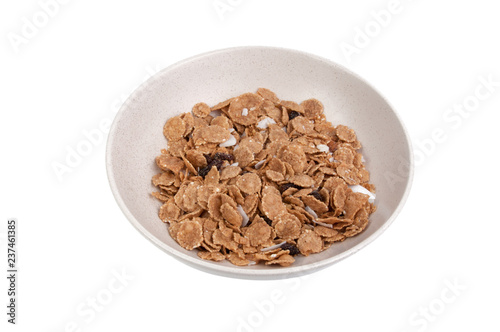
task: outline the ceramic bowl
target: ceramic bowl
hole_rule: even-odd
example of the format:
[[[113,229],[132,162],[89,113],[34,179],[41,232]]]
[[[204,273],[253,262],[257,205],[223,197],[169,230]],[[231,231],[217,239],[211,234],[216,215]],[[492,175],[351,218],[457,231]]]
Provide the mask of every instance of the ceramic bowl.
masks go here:
[[[394,220],[403,206],[410,190],[414,167],[410,139],[400,118],[384,97],[362,78],[339,65],[324,58],[294,50],[269,47],[238,47],[210,52],[187,59],[162,70],[137,89],[122,106],[113,123],[108,138],[106,154],[106,166],[111,189],[118,204],[127,218],[137,230],[158,247],[179,260],[201,270],[225,276],[255,279],[271,279],[292,277],[320,270],[353,254],[378,237]],[[323,102],[327,119],[335,125],[344,124],[354,129],[363,145],[362,152],[366,160],[366,165],[371,174],[371,181],[377,188],[376,197],[377,211],[371,216],[369,225],[361,234],[334,245],[326,251],[306,257],[297,256],[294,264],[289,267],[267,266],[261,264],[245,267],[234,266],[227,261],[213,262],[199,259],[195,250],[188,251],[179,246],[169,235],[166,224],[160,221],[157,214],[161,204],[149,194],[156,189],[151,185],[151,177],[159,171],[154,163],[155,158],[168,143],[162,133],[163,126],[168,118],[191,110],[192,106],[201,101],[211,105],[246,92],[254,92],[260,87],[265,87],[275,92],[280,99],[298,101],[315,98]]]

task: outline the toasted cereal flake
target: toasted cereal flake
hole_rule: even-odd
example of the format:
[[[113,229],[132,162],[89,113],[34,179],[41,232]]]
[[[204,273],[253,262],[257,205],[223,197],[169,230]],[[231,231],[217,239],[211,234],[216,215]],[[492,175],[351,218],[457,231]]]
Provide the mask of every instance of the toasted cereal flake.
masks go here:
[[[269,100],[274,103],[279,103],[280,101],[276,94],[270,90],[265,88],[260,88],[257,90],[257,94],[258,94],[263,98]]]
[[[229,186],[228,187],[228,191],[229,195],[236,203],[240,205],[244,204],[245,199],[244,198],[239,189],[236,185],[231,185]]]
[[[289,183],[290,182],[301,187],[310,187],[314,185],[314,179],[309,176],[305,174],[297,174],[293,176],[292,175],[289,179]]]
[[[235,207],[234,207],[227,203],[223,203],[225,204],[222,204],[220,209],[223,217],[227,222],[234,226],[239,227],[242,225],[242,220],[243,220],[242,216]]]
[[[171,172],[164,172],[153,176],[152,181],[153,185],[156,186],[162,185],[164,186],[168,186],[173,184],[175,180],[175,175]]]
[[[182,159],[162,154],[162,155],[156,157],[156,163],[158,167],[165,171],[169,170],[175,173],[178,173],[185,165]]]
[[[259,196],[256,192],[255,194],[247,195],[244,200],[244,204],[241,206],[248,215],[252,215],[258,206]]]
[[[282,173],[270,170],[267,170],[265,174],[266,174],[267,178],[268,178],[272,181],[277,182],[283,181],[284,180],[284,176]]]
[[[213,233],[213,243],[217,245],[221,245],[226,248],[230,250],[236,250],[238,249],[238,245],[232,238],[232,230],[229,236],[224,235],[221,230],[222,229],[216,229]]]
[[[230,98],[226,100],[215,105],[211,107],[212,112],[213,111],[222,109],[230,104],[230,102],[235,98]]]
[[[262,211],[268,219],[274,220],[286,213],[286,209],[281,199],[281,195],[277,189],[271,186],[265,186],[262,191],[262,198],[261,203],[262,207]]]
[[[293,240],[298,238],[300,234],[302,225],[298,218],[291,214],[286,214],[281,216],[275,226],[276,233],[281,239],[286,240]]]
[[[234,252],[231,252],[227,257],[229,261],[233,264],[237,266],[247,266],[250,262],[250,261],[244,258],[239,257],[239,255]]]
[[[249,172],[244,174],[238,178],[237,183],[236,183],[239,189],[243,192],[250,195],[255,193],[260,192],[261,186],[261,180],[259,176],[257,174]]]
[[[259,108],[263,102],[263,98],[257,94],[251,93],[246,93],[237,97],[232,100],[229,106],[228,113],[233,122],[246,126],[253,124],[257,122],[257,116],[259,113]],[[245,108],[248,112],[243,113]]]
[[[282,245],[286,243],[286,241],[283,241],[279,243],[271,246],[270,247],[266,247],[261,249],[261,252],[266,252],[281,248]]]
[[[211,125],[201,129],[201,137],[206,141],[210,143],[218,143],[216,144],[222,143],[226,141],[232,136],[230,133],[227,129],[217,125]]]
[[[337,168],[336,170],[339,176],[340,176],[350,185],[356,185],[360,183],[360,181],[358,175],[358,170],[353,166],[355,165],[349,164],[341,163]]]
[[[197,103],[197,104],[193,106],[192,111],[194,115],[198,117],[203,118],[209,115],[211,111],[210,107],[205,103],[201,102],[202,103]]]
[[[182,221],[179,228],[177,232],[177,241],[184,249],[191,250],[200,246],[203,240],[203,234],[201,220],[200,218],[195,218]]]
[[[221,261],[225,259],[225,257],[222,253],[218,252],[199,251],[198,251],[197,255],[201,258],[207,260],[218,261],[216,262]]]
[[[326,213],[329,209],[327,205],[323,202],[317,199],[311,195],[305,195],[307,196],[302,196],[301,198],[305,205],[309,207],[313,210],[318,214]]]
[[[324,118],[323,110],[324,108],[322,103],[316,99],[309,99],[302,102],[301,105],[304,109],[305,117],[312,120],[320,120]]]
[[[342,125],[338,125],[336,128],[336,133],[340,140],[347,142],[355,142],[357,138],[356,139],[356,135],[353,129],[350,129],[349,127]]]
[[[323,242],[321,238],[318,234],[311,230],[306,229],[301,232],[299,239],[297,241],[297,246],[300,251],[302,255],[307,256],[312,253],[317,253],[321,251],[323,247]]]
[[[172,197],[162,192],[152,192],[151,195],[162,202],[165,202],[167,201]]]
[[[223,217],[221,212],[220,211],[222,204],[227,203],[236,208],[236,204],[232,198],[225,194],[219,193],[215,193],[210,196],[208,200],[208,204],[209,212],[211,217],[218,221],[223,221]]]
[[[344,209],[345,201],[347,197],[347,186],[338,186],[333,192],[333,198],[330,203],[332,207],[336,209],[342,210]]]
[[[329,227],[322,226],[318,226],[314,228],[314,231],[319,235],[323,237],[331,237],[335,236],[340,233],[339,232]],[[331,226],[330,224],[329,226]]]
[[[256,217],[253,221],[250,226],[244,228],[244,235],[249,239],[252,246],[257,246],[265,243],[270,240],[271,232],[271,228],[262,218]]]
[[[220,180],[220,174],[216,166],[212,166],[211,170],[206,174],[205,179],[205,184],[213,186],[218,184]]]
[[[289,266],[295,262],[295,260],[292,256],[288,254],[283,254],[285,255],[282,255],[278,258],[271,261],[269,261],[265,262],[265,265],[279,264],[280,266],[285,267]]]
[[[335,160],[336,160],[342,163],[349,164],[353,164],[355,155],[355,153],[353,149],[345,147],[341,147],[335,151],[333,155],[334,155]]]
[[[236,166],[228,166],[221,170],[220,180],[225,180],[233,178],[241,174],[242,170],[240,167]]]
[[[361,193],[349,192],[346,199],[344,208],[345,212],[345,218],[348,219],[353,219],[356,213],[368,202],[369,196]]]
[[[246,147],[241,147],[235,150],[234,151],[234,157],[236,161],[240,166],[241,167],[245,167],[247,166],[253,161],[254,157],[253,153]]]
[[[301,173],[304,169],[307,163],[307,159],[302,147],[299,145],[293,144],[285,145],[281,147],[278,151],[277,157],[283,162],[288,163],[292,168],[295,173]]]
[[[261,141],[254,137],[245,137],[239,141],[239,148],[245,147],[249,149],[252,153],[256,154],[263,150],[263,144]]]
[[[304,114],[304,110],[303,106],[302,106],[297,103],[293,101],[286,101],[282,100],[280,103],[282,106],[289,110],[294,111],[299,113]]]
[[[164,222],[168,222],[172,220],[174,221],[178,219],[180,215],[180,210],[174,202],[173,199],[171,199],[168,201],[160,207],[159,214],[159,218]]]
[[[186,128],[186,124],[182,118],[180,117],[182,116],[177,116],[169,119],[165,124],[163,129],[163,133],[166,138],[173,141],[178,140],[183,138]]]

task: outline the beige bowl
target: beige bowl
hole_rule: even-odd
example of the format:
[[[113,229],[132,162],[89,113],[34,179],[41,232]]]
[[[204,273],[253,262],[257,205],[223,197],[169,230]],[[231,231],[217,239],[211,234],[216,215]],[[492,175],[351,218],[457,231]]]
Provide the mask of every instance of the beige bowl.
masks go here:
[[[404,204],[410,190],[413,171],[413,159],[409,137],[399,117],[385,99],[365,81],[350,71],[324,58],[293,50],[268,47],[239,47],[215,51],[190,58],[166,68],[147,81],[132,94],[119,111],[112,125],[107,143],[106,166],[111,189],[118,204],[129,221],[147,238],[157,246],[181,261],[199,269],[224,276],[257,279],[273,279],[290,277],[313,272],[339,261],[358,251],[379,236],[394,220]],[[298,256],[295,263],[289,267],[257,265],[239,268],[227,262],[213,262],[199,259],[195,251],[188,251],[179,246],[169,235],[166,225],[159,220],[157,214],[160,203],[149,194],[156,189],[151,185],[151,177],[158,172],[154,159],[166,145],[162,130],[165,121],[170,117],[190,110],[195,103],[202,101],[211,105],[245,92],[255,92],[260,86],[273,90],[281,99],[297,101],[314,98],[323,102],[327,119],[336,125],[344,124],[354,129],[363,145],[363,153],[367,161],[367,167],[371,174],[371,182],[376,185],[378,210],[371,217],[369,226],[363,233],[334,245],[326,251],[306,257]]]

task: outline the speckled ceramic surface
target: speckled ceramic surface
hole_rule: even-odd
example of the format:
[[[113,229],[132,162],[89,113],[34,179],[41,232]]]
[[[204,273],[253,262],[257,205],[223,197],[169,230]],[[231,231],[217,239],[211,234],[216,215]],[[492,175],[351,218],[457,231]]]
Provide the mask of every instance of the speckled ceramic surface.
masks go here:
[[[398,116],[385,99],[364,80],[342,67],[328,60],[302,52],[287,49],[264,47],[240,47],[209,52],[183,61],[163,70],[150,79],[134,92],[121,108],[112,125],[107,143],[106,164],[110,185],[118,204],[129,221],[147,238],[160,248],[187,264],[205,271],[230,277],[258,279],[285,278],[316,271],[351,255],[372,241],[390,225],[404,204],[410,189],[413,172],[413,160],[409,138]],[[160,221],[157,214],[160,203],[149,194],[156,189],[151,185],[151,177],[158,172],[154,159],[166,145],[162,130],[165,121],[170,117],[190,110],[195,103],[202,101],[211,105],[245,92],[255,92],[258,87],[270,88],[282,99],[300,101],[310,98],[315,98],[323,102],[327,119],[335,124],[344,124],[354,129],[363,145],[363,153],[367,161],[367,167],[371,174],[371,182],[376,185],[378,211],[371,216],[370,223],[366,230],[357,236],[335,244],[326,251],[306,257],[298,256],[295,263],[289,267],[256,265],[247,267],[238,267],[227,262],[212,262],[199,259],[195,251],[186,251],[171,238],[167,230],[167,225]]]

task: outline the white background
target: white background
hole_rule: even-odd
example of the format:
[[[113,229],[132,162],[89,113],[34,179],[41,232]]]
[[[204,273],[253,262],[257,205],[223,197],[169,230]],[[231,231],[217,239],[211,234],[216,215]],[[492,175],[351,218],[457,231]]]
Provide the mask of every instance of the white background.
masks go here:
[[[54,13],[45,23],[39,1],[3,1],[0,6],[1,170],[1,271],[6,269],[6,219],[16,217],[19,222],[19,270],[18,325],[6,324],[7,279],[0,281],[1,331],[315,331],[498,331],[500,225],[498,160],[500,88],[500,54],[498,9],[492,0],[458,1],[403,0],[382,28],[371,14],[388,8],[390,1],[307,1],[221,0],[231,8],[221,14],[214,7],[215,0],[72,1],[49,8]],[[173,259],[142,237],[123,216],[110,193],[104,166],[105,140],[96,141],[91,152],[59,180],[51,165],[64,162],[69,150],[86,140],[84,132],[99,130],[99,124],[113,119],[117,108],[128,94],[154,72],[187,57],[215,49],[242,45],[265,45],[287,47],[320,55],[346,66],[368,80],[396,107],[408,128],[418,154],[415,181],[408,202],[397,220],[378,240],[350,258],[308,277],[274,281],[235,280],[200,272]],[[468,101],[474,110],[459,116],[447,110]],[[487,96],[480,77],[496,82]],[[92,310],[88,301],[98,296],[104,303]],[[436,129],[446,138],[434,143],[429,141]],[[358,48],[351,57],[341,50],[348,44]],[[372,29],[367,40],[361,40],[358,29]],[[34,20],[40,27],[34,32],[23,26]],[[117,283],[115,274],[123,273],[131,280]],[[474,106],[476,88],[484,95]]]

